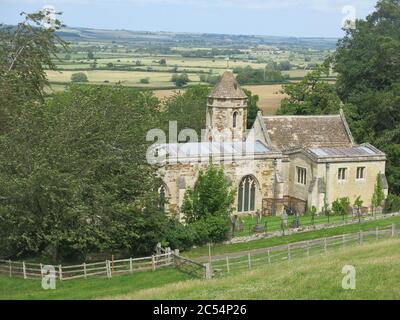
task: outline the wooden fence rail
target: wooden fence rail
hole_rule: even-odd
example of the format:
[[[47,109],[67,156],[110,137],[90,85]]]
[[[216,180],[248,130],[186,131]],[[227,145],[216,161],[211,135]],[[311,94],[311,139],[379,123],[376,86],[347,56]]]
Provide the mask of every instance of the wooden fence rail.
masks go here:
[[[102,276],[110,278],[115,275],[144,271],[153,270],[174,265],[174,256],[172,252],[168,252],[148,257],[138,258],[132,258],[112,261],[108,260],[101,262],[89,263],[85,263],[77,265],[65,265],[49,266],[41,264],[7,260],[0,260],[0,274],[5,274],[11,277],[22,277],[25,279],[40,279],[51,271],[56,278],[62,281],[97,276]]]
[[[399,226],[393,225],[383,228],[376,228],[371,230],[363,231],[351,234],[346,234],[319,239],[305,241],[267,248],[261,253],[259,249],[255,252],[250,252],[223,257],[211,258],[211,268],[215,275],[221,275],[237,271],[251,270],[254,268],[267,265],[272,263],[286,261],[291,261],[298,258],[309,258],[310,256],[321,255],[329,251],[342,248],[353,245],[362,245],[369,242],[396,237],[400,236]]]

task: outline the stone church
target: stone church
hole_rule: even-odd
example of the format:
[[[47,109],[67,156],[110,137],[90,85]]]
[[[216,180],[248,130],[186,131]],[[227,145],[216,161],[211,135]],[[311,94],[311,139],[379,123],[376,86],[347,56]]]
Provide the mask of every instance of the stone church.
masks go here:
[[[177,214],[183,219],[180,209],[186,189],[195,185],[199,171],[208,167],[210,159],[215,163],[223,166],[227,180],[236,191],[236,198],[232,213],[240,215],[260,212],[264,215],[281,215],[285,204],[301,213],[311,206],[315,206],[320,213],[326,203],[329,207],[335,199],[349,196],[351,203],[360,195],[365,207],[370,207],[377,177],[381,178],[385,194],[389,193],[385,173],[386,155],[368,143],[359,145],[355,143],[343,112],[335,115],[317,116],[264,116],[259,112],[252,128],[247,131],[247,97],[231,72],[225,72],[219,82],[208,97],[205,133],[201,142],[173,143],[161,145],[157,150],[167,155],[158,172],[165,183],[160,191],[166,200],[166,211]]]

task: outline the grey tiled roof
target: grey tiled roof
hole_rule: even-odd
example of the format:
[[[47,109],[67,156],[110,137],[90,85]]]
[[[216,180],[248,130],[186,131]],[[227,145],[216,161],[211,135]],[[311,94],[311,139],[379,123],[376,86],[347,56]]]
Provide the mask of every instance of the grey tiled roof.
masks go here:
[[[267,131],[273,145],[282,150],[286,150],[298,147],[316,148],[327,147],[352,147],[352,141],[346,129],[344,121],[340,115],[329,115],[327,116],[271,116],[263,117]]]
[[[342,147],[332,148],[310,148],[309,151],[310,151],[316,156],[320,158],[335,157],[342,157],[365,156],[374,156],[379,155],[381,154],[375,151],[371,148],[365,145],[361,146],[347,147],[344,148]]]
[[[247,97],[246,95],[240,87],[233,73],[228,71],[226,71],[211,92],[209,96],[210,98],[239,99],[246,99]]]

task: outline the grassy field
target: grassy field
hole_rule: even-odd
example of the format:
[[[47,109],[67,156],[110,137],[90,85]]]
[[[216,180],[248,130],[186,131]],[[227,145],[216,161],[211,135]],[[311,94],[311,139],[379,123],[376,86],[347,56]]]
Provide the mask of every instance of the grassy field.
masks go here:
[[[400,299],[400,262],[399,239],[396,239],[367,244],[360,247],[350,247],[323,255],[262,267],[253,271],[247,271],[240,274],[207,281],[196,280],[171,284],[160,288],[154,288],[142,290],[127,294],[107,297],[113,299],[239,299],[374,299]],[[356,290],[344,290],[341,285],[343,277],[342,268],[346,265],[353,265],[356,269]]]
[[[40,280],[24,280],[21,278],[10,278],[0,274],[0,300],[40,299],[77,299],[84,300],[101,298],[107,296],[134,292],[140,290],[162,286],[171,283],[190,279],[189,276],[180,272],[175,269],[160,269],[153,272],[147,272],[135,273],[131,275],[123,275],[109,279],[105,278],[92,278],[87,280],[83,279],[62,282],[57,281],[56,286],[56,290],[46,290],[42,289]]]
[[[291,261],[280,262],[270,265],[261,265],[252,271],[246,270],[210,280],[202,280],[192,279],[188,276],[174,269],[163,269],[152,272],[145,272],[110,278],[85,279],[61,282],[57,282],[56,290],[42,290],[41,280],[24,280],[20,278],[9,278],[5,276],[0,276],[0,300],[75,299],[85,300],[90,299],[400,299],[400,252],[398,248],[400,244],[400,239],[392,239],[366,243],[361,246],[351,246],[308,258],[299,258]],[[346,265],[353,265],[356,269],[356,290],[348,291],[342,289],[341,282],[343,278],[342,269]]]
[[[257,223],[257,219],[255,215],[248,215],[240,218],[244,224],[244,229],[241,231],[235,231],[235,237],[248,236],[253,234],[252,230]],[[281,218],[278,216],[262,216],[260,223],[266,228],[267,232],[281,231]],[[314,225],[326,224],[343,221],[356,220],[356,218],[348,215],[342,216],[331,216],[321,215],[314,217]],[[312,226],[312,219],[311,215],[304,215],[299,217],[300,225],[301,227]],[[295,218],[294,216],[288,216],[288,226],[290,227]]]
[[[121,82],[125,85],[131,85],[140,86],[140,79],[149,78],[151,86],[159,87],[166,86],[174,86],[171,81],[172,73],[162,72],[146,72],[134,71],[90,70],[88,71],[83,71],[87,76],[90,83],[95,84],[102,84],[106,81],[113,83]],[[50,82],[55,84],[60,83],[70,82],[73,71],[47,71],[47,75]],[[192,82],[199,82],[199,77],[194,74],[190,74],[189,77]],[[148,87],[150,85],[144,85],[144,87]]]
[[[280,106],[282,99],[286,97],[284,94],[280,93],[282,89],[282,85],[248,85],[242,87],[249,90],[254,94],[259,96],[259,100],[258,107],[262,110],[264,115],[273,115]],[[169,98],[178,92],[182,92],[182,89],[174,89],[172,90],[155,90],[154,92],[155,96],[161,99]]]
[[[212,246],[212,255],[220,255],[237,252],[270,247],[285,244],[301,241],[333,236],[348,233],[357,232],[361,230],[369,230],[378,227],[382,227],[390,225],[394,223],[399,224],[400,222],[400,217],[392,217],[386,219],[353,224],[325,229],[291,234],[293,235],[260,239],[244,243],[226,244],[216,244]],[[183,253],[183,255],[192,258],[207,257],[208,253],[208,246],[202,246]]]

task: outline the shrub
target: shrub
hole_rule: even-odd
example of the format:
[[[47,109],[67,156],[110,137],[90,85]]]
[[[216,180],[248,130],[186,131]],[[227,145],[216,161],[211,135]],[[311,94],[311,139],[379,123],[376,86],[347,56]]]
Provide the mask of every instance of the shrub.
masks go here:
[[[150,83],[150,79],[147,77],[148,78],[144,78],[140,79],[140,83],[143,84],[149,84]]]
[[[71,82],[88,82],[88,78],[86,74],[82,72],[78,72],[80,73],[75,73],[71,75]]]
[[[335,200],[332,204],[332,211],[334,215],[344,215],[348,214],[350,206],[350,201],[348,197],[343,197],[345,198],[340,198]]]

